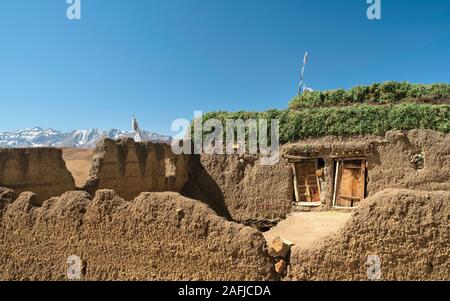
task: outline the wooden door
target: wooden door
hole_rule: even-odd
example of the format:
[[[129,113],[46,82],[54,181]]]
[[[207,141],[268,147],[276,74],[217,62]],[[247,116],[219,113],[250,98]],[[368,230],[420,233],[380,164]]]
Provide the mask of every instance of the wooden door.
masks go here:
[[[317,169],[315,160],[304,160],[306,161],[295,162],[295,184],[297,187],[297,202],[320,202],[320,192],[318,182],[316,175],[316,169]]]
[[[337,183],[335,194],[335,205],[341,207],[356,207],[361,200],[365,198],[365,184],[366,160],[340,160],[337,166]]]

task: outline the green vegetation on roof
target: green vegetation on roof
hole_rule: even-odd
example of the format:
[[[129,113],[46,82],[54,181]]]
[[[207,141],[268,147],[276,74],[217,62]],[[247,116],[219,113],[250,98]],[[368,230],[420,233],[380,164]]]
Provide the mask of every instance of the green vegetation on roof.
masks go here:
[[[445,100],[450,101],[450,85],[445,83],[435,84],[413,84],[406,82],[395,82],[389,81],[384,83],[376,83],[369,86],[358,86],[348,90],[338,89],[340,90],[331,90],[322,92],[318,91],[307,92],[295,97],[290,101],[289,106],[290,110],[298,110],[304,108],[313,108],[320,107],[341,106],[366,103],[371,104],[392,104],[404,102],[417,102],[417,100],[424,100],[428,101],[439,100]]]
[[[361,104],[351,106],[323,108],[309,108],[298,110],[271,110],[264,112],[212,112],[204,115],[203,120],[214,118],[221,120],[223,124],[225,119],[240,119],[244,120],[251,119],[280,119],[280,143],[295,142],[302,139],[313,137],[320,137],[329,135],[336,136],[348,136],[374,134],[381,135],[390,130],[426,129],[440,131],[446,133],[450,133],[450,105],[444,104],[438,105],[411,103],[400,103],[402,104],[380,106],[376,105]]]

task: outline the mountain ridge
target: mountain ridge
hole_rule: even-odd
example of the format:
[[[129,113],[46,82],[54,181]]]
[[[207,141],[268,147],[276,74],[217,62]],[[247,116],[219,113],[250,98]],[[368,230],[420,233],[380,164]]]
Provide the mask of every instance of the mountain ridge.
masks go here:
[[[0,132],[0,147],[7,148],[45,147],[63,147],[86,148],[91,148],[95,147],[96,143],[103,138],[117,139],[123,137],[131,137],[138,141],[136,132],[132,131],[125,131],[118,129],[111,129],[107,130],[93,129],[76,130],[68,132],[59,131],[51,128],[46,129],[38,126],[21,130],[5,132]],[[160,142],[167,143],[171,141],[171,136],[162,135],[149,131],[141,131],[145,141]]]

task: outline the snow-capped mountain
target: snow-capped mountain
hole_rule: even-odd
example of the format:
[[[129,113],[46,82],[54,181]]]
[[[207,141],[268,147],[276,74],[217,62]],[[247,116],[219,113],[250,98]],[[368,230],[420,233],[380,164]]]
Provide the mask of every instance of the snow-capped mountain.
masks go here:
[[[93,148],[98,141],[105,137],[113,139],[117,139],[121,137],[129,137],[137,139],[135,132],[115,129],[104,131],[96,129],[86,130],[78,130],[70,132],[63,132],[50,129],[45,129],[38,127],[33,128],[8,132],[0,132],[0,147],[7,147],[11,148],[20,147],[68,147]],[[170,136],[166,136],[147,131],[141,131],[145,141],[146,140],[157,142],[170,142],[171,138]]]

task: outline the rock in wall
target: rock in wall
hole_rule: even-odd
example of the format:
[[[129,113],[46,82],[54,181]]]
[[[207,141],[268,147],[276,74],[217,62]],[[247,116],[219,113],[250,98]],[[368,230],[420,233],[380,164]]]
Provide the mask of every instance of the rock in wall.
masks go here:
[[[261,165],[258,156],[222,155],[202,155],[197,161],[192,160],[191,165],[190,180],[183,194],[196,199],[202,200],[222,216],[230,217],[234,220],[244,223],[249,221],[283,219],[291,210],[293,195],[293,188],[292,171],[290,165],[283,159],[278,163],[272,166]]]
[[[68,170],[62,157],[62,151],[54,148],[29,148],[25,149],[0,149],[0,186],[7,187],[12,189],[19,193],[26,191],[33,191],[36,195],[36,199],[41,202],[51,197],[57,196],[67,191],[75,189],[74,179]]]
[[[381,280],[450,280],[450,201],[450,191],[423,191],[399,189],[387,189],[374,195],[361,204],[355,212],[351,220],[340,232],[325,240],[312,249],[303,249],[299,246],[293,249],[291,255],[291,264],[287,280],[368,280],[368,271],[372,278],[373,262],[367,264],[368,256],[373,255],[379,256]]]
[[[163,143],[141,142],[135,142],[129,138],[116,140],[106,139],[99,143],[94,151],[93,160],[93,164],[90,173],[90,178],[85,185],[83,189],[93,194],[98,189],[113,189],[122,197],[128,200],[131,200],[142,192],[181,191],[188,179],[188,170],[189,156],[185,155],[173,155],[170,145]]]
[[[32,193],[23,193],[12,204],[7,190],[3,200],[0,193],[0,203],[8,204],[0,213],[0,279],[13,280],[65,280],[68,266],[67,259],[73,255],[78,256],[83,260],[82,279],[88,280],[273,280],[273,265],[267,253],[264,239],[261,233],[249,227],[227,221],[223,218],[218,216],[206,205],[173,192],[155,193],[142,193],[132,201],[126,201],[111,190],[98,190],[93,200],[87,192],[68,192],[59,197],[48,200],[39,208]]]

